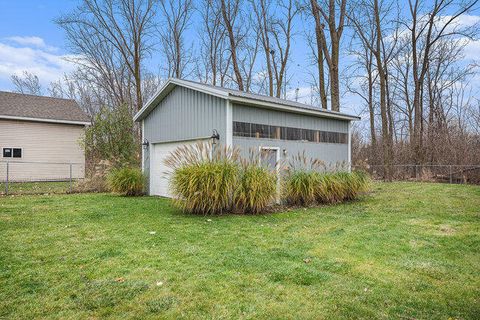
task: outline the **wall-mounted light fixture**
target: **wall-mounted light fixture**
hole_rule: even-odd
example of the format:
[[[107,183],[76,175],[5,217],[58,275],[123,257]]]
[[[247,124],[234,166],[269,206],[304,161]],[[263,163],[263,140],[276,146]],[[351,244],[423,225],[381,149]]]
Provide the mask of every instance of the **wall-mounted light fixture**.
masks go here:
[[[149,141],[146,139],[145,138],[142,144],[143,148],[146,148],[144,149],[148,148],[149,145]]]
[[[212,135],[210,138],[212,139],[212,145],[215,145],[216,144],[219,139],[220,141],[220,136],[217,130],[213,128]]]

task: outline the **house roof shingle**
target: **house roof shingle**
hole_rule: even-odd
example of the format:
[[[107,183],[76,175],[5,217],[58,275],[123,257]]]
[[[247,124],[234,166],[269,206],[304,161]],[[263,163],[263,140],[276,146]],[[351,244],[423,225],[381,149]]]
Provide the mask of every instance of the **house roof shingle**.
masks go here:
[[[46,121],[50,120],[58,122],[77,122],[84,123],[91,122],[89,118],[80,108],[74,100],[33,95],[0,91],[0,117],[13,117],[44,120]]]

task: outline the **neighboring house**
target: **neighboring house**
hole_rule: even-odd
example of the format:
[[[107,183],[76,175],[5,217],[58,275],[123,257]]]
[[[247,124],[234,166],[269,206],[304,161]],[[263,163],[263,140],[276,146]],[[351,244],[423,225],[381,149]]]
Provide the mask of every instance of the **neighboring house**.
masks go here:
[[[89,118],[80,108],[77,103],[73,100],[6,92],[0,92],[0,180],[5,180],[7,172],[6,162],[9,162],[8,171],[10,181],[62,180],[70,178],[70,163],[73,178],[84,178],[85,160],[84,149],[80,146],[80,141],[84,134],[85,126],[90,124]]]
[[[240,148],[245,155],[251,148],[266,152],[272,163],[278,163],[304,151],[308,157],[321,159],[328,165],[339,163],[351,164],[351,138],[350,121],[360,119],[355,116],[320,109],[296,102],[183,80],[169,79],[135,116],[134,121],[141,122],[144,145],[142,156],[143,169],[148,178],[150,195],[170,196],[167,171],[164,161],[165,157],[178,146],[195,143],[199,141],[210,141],[213,129],[220,135],[219,144]]]

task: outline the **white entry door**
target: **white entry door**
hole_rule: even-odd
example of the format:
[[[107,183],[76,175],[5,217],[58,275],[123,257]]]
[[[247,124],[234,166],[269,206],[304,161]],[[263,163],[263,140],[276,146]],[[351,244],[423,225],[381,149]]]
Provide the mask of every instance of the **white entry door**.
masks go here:
[[[172,196],[169,190],[170,169],[165,165],[164,161],[168,155],[178,147],[186,145],[192,145],[201,142],[209,142],[207,138],[202,140],[197,140],[151,144],[150,157],[150,195],[155,195],[167,197],[172,197]]]

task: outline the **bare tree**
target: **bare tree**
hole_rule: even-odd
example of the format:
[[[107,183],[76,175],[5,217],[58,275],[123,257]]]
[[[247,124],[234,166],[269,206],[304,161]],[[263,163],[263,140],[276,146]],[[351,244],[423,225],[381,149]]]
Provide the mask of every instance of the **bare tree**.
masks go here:
[[[42,95],[42,89],[39,80],[38,76],[34,74],[27,71],[23,71],[22,76],[15,75],[11,75],[11,81],[14,86],[14,92],[23,93],[23,94]]]
[[[471,30],[454,24],[462,15],[471,11],[479,1],[477,0],[462,1],[448,0],[436,0],[429,8],[426,2],[419,0],[409,0],[409,11],[410,15],[409,20],[405,21],[405,26],[409,32],[412,52],[412,73],[414,86],[413,91],[413,103],[414,114],[413,133],[411,142],[413,146],[414,156],[415,163],[420,163],[423,158],[423,139],[424,135],[423,116],[424,107],[423,104],[423,91],[431,58],[431,52],[437,42],[443,39],[457,35],[471,37]],[[427,15],[421,14],[428,11]]]
[[[163,14],[164,21],[161,25],[160,30],[160,34],[163,52],[167,60],[168,76],[170,77],[183,78],[185,75],[185,69],[189,62],[190,62],[191,52],[190,48],[186,47],[184,39],[184,34],[188,27],[193,10],[194,9],[192,0],[160,0],[160,7]]]
[[[259,36],[264,53],[264,57],[266,66],[266,77],[268,81],[268,95],[273,97],[274,93],[274,78],[272,64],[272,56],[275,51],[272,46],[270,38],[271,32],[273,28],[272,25],[273,21],[270,10],[271,2],[270,0],[259,0],[257,1],[251,0],[251,4],[254,12],[255,18],[255,30]]]
[[[323,51],[325,46],[324,42],[325,38],[324,29],[324,24],[321,19],[319,7],[316,0],[310,0],[311,8],[311,13],[314,19],[315,25],[315,42],[316,46],[311,45],[313,54],[316,62],[318,74],[318,89],[320,97],[321,105],[323,109],[328,109],[327,102],[326,86],[325,77],[325,73],[324,58]]]
[[[361,40],[362,46],[366,49],[365,53],[372,56],[375,61],[375,67],[378,74],[380,115],[381,121],[383,160],[385,176],[387,180],[391,180],[391,167],[393,159],[393,123],[389,93],[388,80],[389,79],[388,66],[393,50],[387,50],[383,34],[385,27],[381,22],[388,13],[388,7],[380,5],[379,0],[364,0],[357,2],[350,15],[349,19],[355,28],[355,31]],[[391,47],[396,47],[394,43]]]
[[[241,15],[241,5],[240,0],[219,0],[221,5],[222,21],[223,25],[226,29],[229,41],[229,46],[231,61],[233,69],[236,82],[239,90],[244,91],[244,83],[240,67],[239,59],[237,55],[237,52],[239,45],[242,41],[242,39],[245,35],[240,32],[238,27],[235,23],[240,23]]]
[[[197,65],[197,72],[201,81],[215,85],[225,86],[226,71],[230,62],[229,56],[226,53],[226,46],[228,45],[226,42],[226,31],[222,24],[222,12],[216,0],[206,0],[200,9],[200,13],[202,20],[202,27],[199,31],[199,36],[201,40],[200,54],[201,56]],[[200,72],[200,65],[202,65],[202,69]]]
[[[291,43],[293,35],[293,21],[295,17],[300,11],[299,7],[294,4],[292,0],[287,0],[286,3],[282,2],[279,3],[280,11],[282,15],[274,20],[272,26],[272,32],[276,46],[276,50],[272,55],[273,65],[275,73],[276,87],[276,97],[280,97],[282,92],[283,84],[287,82],[286,76],[287,66],[290,56]]]
[[[106,104],[102,97],[103,95],[96,91],[96,86],[91,83],[75,77],[75,72],[70,75],[64,75],[63,78],[51,83],[48,89],[50,96],[75,100],[84,111],[92,118],[98,112],[100,108]]]
[[[319,5],[316,0],[311,2],[311,6],[317,8],[311,10],[313,15],[317,11],[319,12],[328,27],[330,43],[330,48],[327,44],[322,24],[318,25],[316,22],[316,29],[320,28],[319,32],[316,32],[317,36],[321,37],[320,43],[323,49],[323,53],[328,66],[330,83],[330,89],[331,109],[334,111],[340,111],[340,95],[339,72],[340,41],[344,28],[346,9],[346,0],[341,0],[338,9],[337,6],[337,0],[328,0],[328,5]]]
[[[135,100],[135,109],[139,109],[143,106],[142,89],[142,64],[151,49],[149,39],[153,29],[155,12],[154,7],[154,0],[83,0],[74,12],[57,19],[57,23],[67,32],[67,36],[74,51],[85,56],[87,61],[94,60],[99,63],[110,58],[97,56],[103,53],[93,53],[94,47],[92,42],[106,51],[116,60],[114,64],[124,66],[131,75],[133,80]],[[100,68],[99,73],[106,74],[110,72],[109,68]],[[119,82],[124,82],[119,78],[108,80]],[[86,47],[85,42],[91,42]],[[117,75],[122,77],[121,73]]]

